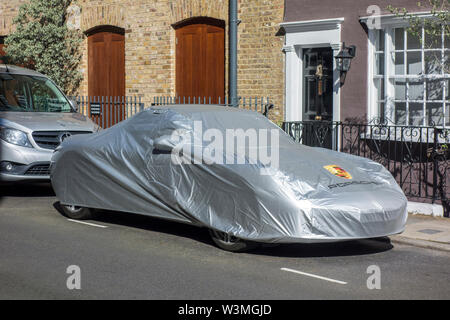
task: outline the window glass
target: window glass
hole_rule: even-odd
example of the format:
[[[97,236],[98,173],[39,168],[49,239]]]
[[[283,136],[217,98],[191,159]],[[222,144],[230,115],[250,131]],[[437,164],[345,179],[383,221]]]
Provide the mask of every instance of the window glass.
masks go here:
[[[408,83],[408,99],[411,100],[423,100],[424,96],[424,86],[423,81],[411,80],[409,80]]]
[[[425,48],[428,49],[441,49],[442,45],[442,37],[441,35],[437,35],[425,34]]]
[[[406,125],[406,103],[395,103],[395,120],[396,124],[401,125]]]
[[[395,74],[398,75],[404,75],[404,66],[405,68],[404,61],[404,53],[402,52],[400,53],[395,53]]]
[[[423,103],[410,103],[409,106],[409,125],[418,126],[419,126],[423,125],[423,120],[424,116],[423,111]]]
[[[427,106],[427,116],[428,114],[427,125],[433,126],[431,125],[443,125],[444,123],[444,116],[443,112],[442,105],[441,103],[428,103]]]
[[[5,74],[4,76],[0,77],[0,111],[20,111],[29,109],[29,101],[27,96],[26,83],[9,74]]]
[[[17,75],[6,73],[0,73],[0,111],[33,112],[71,112],[72,110],[68,101],[58,88],[48,79],[44,77]]]
[[[450,79],[448,79],[444,80],[444,81],[446,96],[445,100],[450,101]]]
[[[447,105],[445,119],[445,126],[450,126],[450,110],[449,105]]]
[[[443,54],[443,64],[442,62],[443,72],[446,74],[450,74],[450,50],[445,50]]]
[[[33,102],[34,107],[34,111],[43,112],[70,112],[71,110],[70,106],[65,98],[57,88],[53,84],[50,80],[41,79],[38,81],[32,81],[30,86]]]
[[[422,68],[421,53],[419,52],[408,52],[407,55],[407,74],[412,75],[417,75],[421,73],[422,72]]]
[[[397,79],[399,80],[395,80],[395,100],[406,100],[406,80],[404,79]]]
[[[444,81],[436,80],[428,80],[427,83],[426,92],[427,100],[442,100],[443,98],[443,92],[442,88],[443,88],[445,82]]]
[[[404,48],[404,29],[402,28],[398,28],[396,29],[395,30],[395,50],[403,50]]]
[[[449,37],[441,35],[429,35],[423,28],[418,34],[425,34],[424,44],[421,38],[402,28],[396,28],[392,30],[388,29],[376,31],[377,40],[375,50],[381,49],[381,41],[388,39],[385,43],[384,52],[375,51],[373,56],[374,62],[374,78],[372,90],[375,90],[372,101],[380,116],[386,115],[389,120],[399,125],[446,125],[449,121],[448,116],[450,89],[450,58]],[[381,59],[385,54],[388,59],[388,65]],[[392,37],[386,38],[386,32],[392,32]],[[386,103],[382,107],[380,103]],[[387,115],[385,110],[389,110]]]
[[[408,50],[415,49],[421,49],[421,39],[416,35],[409,32],[407,32],[407,48]]]

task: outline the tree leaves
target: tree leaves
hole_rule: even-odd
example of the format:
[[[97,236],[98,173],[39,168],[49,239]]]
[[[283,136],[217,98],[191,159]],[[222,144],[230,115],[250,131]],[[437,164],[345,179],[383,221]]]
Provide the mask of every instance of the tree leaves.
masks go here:
[[[8,58],[10,62],[30,68],[42,73],[49,77],[68,94],[74,94],[77,90],[83,78],[79,69],[79,65],[81,61],[81,52],[80,48],[83,40],[84,35],[78,30],[69,30],[66,24],[67,16],[67,8],[71,5],[72,0],[30,0],[19,7],[19,13],[13,21],[16,29],[6,38],[5,47]]]

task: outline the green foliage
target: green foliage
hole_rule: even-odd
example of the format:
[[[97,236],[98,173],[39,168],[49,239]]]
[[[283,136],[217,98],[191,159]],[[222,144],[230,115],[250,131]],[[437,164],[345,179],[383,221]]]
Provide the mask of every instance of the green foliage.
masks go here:
[[[413,36],[421,40],[425,47],[426,48],[435,48],[437,43],[440,44],[442,32],[447,40],[450,35],[450,17],[449,12],[450,0],[428,0],[427,6],[420,2],[417,3],[419,8],[431,8],[430,12],[432,17],[429,19],[423,19],[415,15],[410,13],[404,8],[396,8],[390,5],[386,8],[392,13],[409,21],[408,32]],[[449,61],[445,61],[443,67],[445,73],[450,73],[449,66]],[[424,27],[425,39],[423,39],[422,31],[422,27]],[[436,59],[436,63],[441,63],[440,59]],[[430,39],[432,40],[425,40]]]
[[[83,40],[83,34],[77,30],[69,30],[66,24],[67,16],[67,9],[73,0],[29,0],[20,7],[19,12],[13,21],[16,30],[7,37],[5,43],[5,47],[8,59],[11,62],[40,72],[50,77],[60,87],[68,94],[72,94],[76,92],[82,80],[82,75],[79,70],[79,66],[81,59],[81,54],[80,47]]]

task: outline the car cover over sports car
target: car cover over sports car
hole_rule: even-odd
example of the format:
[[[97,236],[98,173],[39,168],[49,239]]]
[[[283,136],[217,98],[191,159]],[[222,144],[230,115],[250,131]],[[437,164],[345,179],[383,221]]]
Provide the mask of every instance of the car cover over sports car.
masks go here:
[[[391,174],[380,164],[367,159],[325,149],[308,147],[294,142],[292,138],[263,116],[255,112],[222,106],[176,105],[148,109],[106,130],[88,136],[67,138],[53,155],[51,170],[52,185],[61,204],[142,214],[203,226],[246,240],[265,242],[321,242],[384,236],[403,232],[407,217],[407,200]],[[258,157],[262,153],[271,163]],[[236,144],[230,147],[230,140]]]

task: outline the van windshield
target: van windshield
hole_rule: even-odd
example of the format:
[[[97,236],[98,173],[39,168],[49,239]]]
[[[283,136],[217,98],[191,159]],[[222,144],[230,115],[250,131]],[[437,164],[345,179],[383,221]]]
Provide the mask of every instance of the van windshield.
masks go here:
[[[23,112],[72,112],[72,109],[68,101],[59,89],[55,85],[52,81],[45,77],[22,75],[18,75],[7,73],[0,73],[0,111]]]

